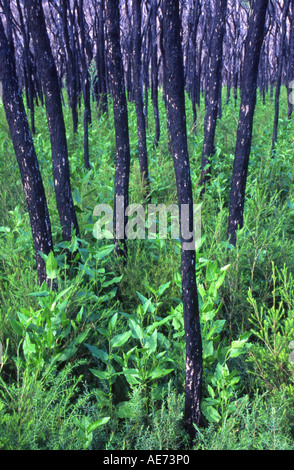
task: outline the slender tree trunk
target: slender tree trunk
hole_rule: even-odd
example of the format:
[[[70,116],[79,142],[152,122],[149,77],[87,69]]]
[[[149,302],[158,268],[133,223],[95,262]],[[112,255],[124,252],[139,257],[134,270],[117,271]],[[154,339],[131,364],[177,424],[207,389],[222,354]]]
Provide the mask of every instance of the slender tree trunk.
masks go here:
[[[293,108],[293,101],[294,75],[294,0],[291,0],[290,26],[289,50],[288,76],[288,81],[287,85],[288,91],[288,118],[289,120],[292,116]]]
[[[151,7],[152,11],[151,16],[151,97],[153,104],[153,108],[155,123],[155,136],[153,145],[155,149],[158,145],[160,137],[160,120],[158,100],[158,58],[157,35],[157,18],[158,4],[158,0],[151,0]]]
[[[3,98],[4,107],[17,161],[19,168],[29,214],[33,240],[37,269],[38,281],[40,285],[44,281],[50,283],[46,276],[46,268],[44,260],[40,255],[40,252],[47,255],[53,250],[53,245],[51,233],[51,226],[43,184],[36,154],[30,130],[15,71],[13,56],[6,37],[2,22],[0,17],[0,80],[2,84]]]
[[[264,29],[268,0],[259,0],[254,3],[253,10],[250,19],[248,32],[246,40],[243,74],[241,81],[241,102],[237,134],[230,199],[228,234],[228,238],[232,246],[236,244],[236,230],[243,227],[243,218],[245,194],[249,159],[251,147],[253,120],[256,102],[257,79],[260,54],[264,36]]]
[[[223,41],[225,30],[225,23],[227,4],[227,0],[216,0],[212,35],[209,46],[208,71],[206,97],[206,110],[204,130],[204,138],[201,168],[201,178],[200,183],[203,187],[208,182],[211,169],[211,158],[215,152],[214,143],[221,89],[222,84],[221,81],[222,57],[223,53]]]
[[[289,10],[290,0],[285,0],[283,7],[283,12],[281,22],[282,27],[280,41],[280,49],[278,59],[278,64],[277,79],[275,95],[275,111],[273,131],[272,142],[272,154],[274,154],[275,146],[277,139],[278,126],[279,116],[279,104],[280,92],[282,81],[283,62],[285,45],[286,31],[286,21]]]
[[[70,241],[73,228],[79,235],[79,229],[71,192],[70,177],[66,135],[60,92],[56,68],[52,54],[43,11],[41,0],[26,0],[25,4],[28,10],[28,16],[39,72],[41,79],[44,92],[52,155],[52,162],[53,176],[57,206],[64,240]]]
[[[105,0],[100,0],[98,10],[98,20],[97,43],[97,50],[96,61],[98,80],[98,93],[99,99],[98,106],[99,112],[106,113],[108,112],[107,92],[106,79],[105,53],[105,46],[104,23],[104,6]]]
[[[65,45],[67,53],[66,72],[67,90],[68,92],[69,102],[72,114],[73,132],[76,135],[78,128],[78,112],[77,108],[78,100],[78,73],[76,65],[76,57],[75,44],[73,32],[72,17],[71,18],[70,5],[68,4],[68,0],[62,0],[61,4],[62,12],[62,23]],[[67,12],[69,15],[70,20],[68,23],[68,17]]]
[[[200,409],[202,378],[202,348],[197,291],[195,265],[195,247],[191,242],[191,238],[194,231],[193,214],[193,201],[187,141],[185,106],[183,62],[180,32],[181,27],[179,13],[179,0],[163,0],[163,71],[167,113],[167,121],[171,142],[177,188],[181,233],[181,265],[182,289],[186,345],[185,421],[187,430],[192,437],[196,436],[194,424],[200,425],[201,413]],[[184,218],[184,208],[188,208],[188,217]],[[185,249],[188,242],[192,245],[189,249]],[[189,235],[183,232],[189,228]]]
[[[16,3],[20,21],[20,28],[22,33],[24,44],[24,50],[23,54],[24,60],[24,67],[27,75],[26,79],[27,85],[27,105],[30,110],[31,126],[31,130],[32,134],[35,134],[35,120],[34,97],[34,93],[32,79],[32,66],[30,57],[29,42],[29,35],[26,28],[22,10],[20,4],[19,0]]]
[[[118,256],[126,257],[127,251],[125,236],[125,230],[127,222],[127,218],[125,211],[128,205],[129,197],[130,148],[129,141],[128,116],[127,104],[124,80],[124,76],[122,58],[120,44],[120,25],[119,0],[105,0],[105,11],[107,46],[107,51],[109,70],[109,80],[112,92],[114,119],[116,142],[116,162],[115,181],[114,216],[115,220],[114,226],[115,236],[116,252]]]
[[[133,101],[132,75],[132,50],[133,52],[132,36],[130,33],[132,29],[132,20],[129,5],[129,0],[124,0],[125,12],[125,20],[127,23],[127,29],[128,33],[124,33],[126,34],[124,50],[125,57],[126,63],[126,87],[128,99],[129,101]]]
[[[148,162],[146,136],[146,125],[144,112],[143,95],[142,66],[141,55],[142,35],[141,30],[142,24],[142,16],[141,12],[142,2],[141,0],[133,0],[133,44],[134,48],[133,57],[133,91],[135,103],[137,119],[138,141],[138,145],[140,169],[141,178],[144,194],[144,199],[149,196],[150,186],[149,181]]]
[[[84,102],[84,163],[86,169],[90,169],[89,148],[89,125],[91,122],[91,108],[90,85],[90,80],[86,57],[86,48],[85,27],[84,8],[84,4],[83,0],[79,0],[78,9],[79,18],[80,34],[80,54],[82,73],[82,87]]]

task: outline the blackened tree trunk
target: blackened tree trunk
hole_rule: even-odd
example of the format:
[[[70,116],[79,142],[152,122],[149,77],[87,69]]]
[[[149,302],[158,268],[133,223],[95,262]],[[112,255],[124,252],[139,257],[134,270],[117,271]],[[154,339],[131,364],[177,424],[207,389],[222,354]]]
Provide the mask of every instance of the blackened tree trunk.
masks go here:
[[[148,106],[149,94],[150,82],[149,69],[151,53],[151,44],[152,40],[151,33],[151,16],[152,10],[148,1],[146,5],[147,14],[144,27],[142,33],[142,78],[144,93],[144,110],[145,124],[148,129]]]
[[[133,52],[132,35],[130,33],[132,29],[132,19],[130,10],[129,5],[129,0],[124,0],[124,15],[127,27],[127,31],[124,32],[124,49],[126,68],[126,88],[129,101],[133,101],[132,77],[132,50]]]
[[[30,56],[29,41],[29,34],[25,25],[23,14],[20,4],[19,0],[16,3],[20,21],[20,31],[21,29],[24,45],[24,49],[23,53],[24,61],[24,68],[26,76],[27,100],[27,104],[30,110],[31,126],[31,130],[32,134],[35,134],[35,119],[34,98],[34,94],[32,78],[32,65]]]
[[[293,102],[292,95],[294,84],[294,0],[291,0],[290,5],[291,3],[290,22],[290,26],[289,49],[289,54],[287,79],[288,101],[288,119],[290,119],[292,115],[293,111]]]
[[[285,46],[286,30],[286,20],[289,12],[290,0],[285,0],[283,6],[283,10],[281,22],[281,30],[280,45],[280,49],[278,58],[278,64],[277,79],[275,95],[275,110],[273,131],[272,142],[272,154],[274,153],[276,141],[277,141],[278,124],[279,118],[279,104],[280,92],[282,81],[283,62]]]
[[[84,163],[86,169],[90,169],[89,150],[89,125],[91,122],[91,108],[90,85],[90,80],[86,57],[86,46],[85,27],[84,8],[84,4],[83,0],[79,0],[78,8],[78,12],[80,31],[80,54],[82,73],[82,87],[84,102]]]
[[[78,99],[78,72],[76,54],[76,48],[73,31],[73,24],[71,12],[69,2],[69,0],[62,0],[61,5],[63,34],[64,38],[65,46],[67,54],[66,71],[66,77],[68,97],[72,115],[73,129],[73,133],[76,134],[78,129],[78,113],[77,109]]]
[[[43,184],[36,154],[30,130],[15,71],[13,56],[7,40],[1,19],[0,20],[0,80],[2,84],[3,98],[4,107],[19,168],[29,214],[33,240],[37,269],[38,281],[40,285],[44,281],[50,283],[46,276],[46,268],[44,260],[40,255],[40,252],[47,255],[53,250],[53,245],[51,233],[51,226]]]
[[[15,54],[13,38],[13,24],[11,6],[11,2],[8,0],[3,0],[3,10],[5,15],[6,23],[6,31],[7,39],[9,46],[9,47],[12,52],[12,58],[15,63]]]
[[[196,134],[197,120],[197,74],[199,69],[197,45],[197,31],[201,13],[201,5],[199,0],[191,0],[188,16],[188,23],[186,61],[186,84],[188,93],[191,101],[193,114],[193,131],[194,135]]]
[[[130,148],[129,141],[128,116],[127,104],[124,80],[124,76],[122,58],[120,44],[120,23],[119,0],[105,0],[105,8],[106,34],[107,40],[107,51],[109,74],[109,81],[112,94],[114,119],[116,143],[116,168],[115,172],[114,225],[116,252],[118,256],[126,257],[127,251],[125,236],[125,230],[127,222],[125,211],[128,205],[129,197]]]
[[[52,162],[53,176],[57,207],[62,228],[63,239],[70,242],[73,228],[78,236],[79,234],[79,229],[71,192],[70,176],[66,135],[59,85],[56,67],[52,54],[43,11],[41,0],[27,0],[25,2],[28,12],[29,23],[39,72],[44,92],[52,155]]]
[[[157,18],[158,4],[158,0],[151,0],[151,10],[152,8],[151,17],[151,97],[153,105],[154,116],[155,122],[155,136],[153,145],[155,149],[158,145],[160,137],[160,120],[158,100],[158,87],[159,83],[158,74],[158,58],[157,35]]]
[[[223,41],[225,30],[226,18],[227,0],[215,0],[214,9],[214,15],[213,28],[211,38],[209,45],[208,70],[206,97],[206,111],[204,127],[204,139],[202,155],[201,170],[201,178],[200,183],[203,187],[209,179],[209,175],[211,171],[211,158],[215,151],[214,146],[215,134],[217,122],[219,99],[222,85],[221,78],[223,47]]]
[[[104,6],[105,0],[100,0],[98,7],[98,11],[97,15],[98,19],[97,36],[97,51],[96,55],[97,77],[98,81],[97,85],[98,89],[98,106],[99,112],[105,113],[109,112],[108,111],[107,91],[106,76],[105,51],[105,45],[104,22]]]
[[[236,230],[243,227],[243,218],[246,184],[250,152],[251,148],[253,120],[256,102],[256,96],[259,58],[264,36],[264,29],[268,0],[259,0],[254,2],[253,10],[250,18],[248,31],[246,41],[243,74],[241,80],[241,101],[236,143],[231,189],[229,215],[228,238],[232,246],[236,244]]]
[[[177,189],[181,232],[181,269],[186,348],[185,419],[187,430],[192,437],[196,436],[194,424],[199,425],[201,420],[200,406],[202,381],[202,347],[195,267],[195,247],[185,232],[189,228],[191,238],[194,231],[192,186],[191,182],[187,141],[185,106],[183,61],[182,55],[180,31],[181,27],[179,13],[179,0],[163,0],[163,66],[164,88],[166,101],[168,130],[170,135]],[[184,218],[184,207],[188,208],[188,218]],[[188,250],[186,243],[191,243]]]
[[[141,54],[142,36],[141,30],[142,16],[141,10],[142,4],[142,0],[133,0],[133,44],[134,48],[133,57],[133,92],[135,103],[137,119],[138,143],[139,161],[140,165],[141,183],[142,181],[144,200],[149,194],[150,188],[149,179],[146,134],[146,125],[144,112],[143,93],[142,68]]]

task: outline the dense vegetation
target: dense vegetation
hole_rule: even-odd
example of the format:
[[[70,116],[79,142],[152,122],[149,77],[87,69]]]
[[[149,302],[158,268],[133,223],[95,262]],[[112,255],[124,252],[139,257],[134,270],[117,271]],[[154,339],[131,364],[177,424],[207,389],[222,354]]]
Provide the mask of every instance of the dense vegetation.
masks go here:
[[[90,170],[83,165],[83,131],[72,134],[70,108],[64,107],[74,201],[80,229],[80,238],[67,242],[62,240],[52,178],[50,144],[45,109],[39,106],[36,111],[34,142],[45,188],[53,232],[55,255],[46,257],[47,276],[52,279],[58,278],[58,291],[37,283],[29,220],[18,169],[4,112],[0,104],[1,199],[0,212],[0,339],[3,346],[3,362],[0,367],[0,449],[118,449],[122,450],[215,449],[294,449],[293,408],[294,403],[293,364],[290,353],[294,346],[294,250],[293,121],[287,119],[287,94],[283,87],[280,100],[281,105],[278,138],[274,158],[271,151],[274,99],[268,94],[264,102],[258,95],[246,193],[244,227],[239,231],[236,246],[229,245],[227,239],[227,221],[239,104],[223,102],[222,117],[218,122],[211,178],[201,199],[199,181],[203,140],[204,105],[202,101],[197,118],[197,130],[193,133],[193,115],[190,100],[186,99],[189,154],[195,204],[201,203],[201,238],[197,247],[197,279],[203,343],[203,423],[192,443],[183,428],[185,364],[185,347],[180,275],[180,242],[176,240],[129,240],[126,265],[113,256],[112,240],[96,240],[93,235],[94,207],[101,202],[113,205],[115,145],[112,109],[109,105],[109,115],[98,116],[89,127]],[[177,202],[173,163],[169,152],[164,103],[160,94],[161,139],[157,148],[153,147],[155,124],[151,112],[148,117],[147,142],[152,199],[155,204]],[[143,191],[137,154],[137,128],[135,103],[128,103],[131,153],[130,202],[141,202]],[[76,256],[76,263],[68,265],[68,249]]]

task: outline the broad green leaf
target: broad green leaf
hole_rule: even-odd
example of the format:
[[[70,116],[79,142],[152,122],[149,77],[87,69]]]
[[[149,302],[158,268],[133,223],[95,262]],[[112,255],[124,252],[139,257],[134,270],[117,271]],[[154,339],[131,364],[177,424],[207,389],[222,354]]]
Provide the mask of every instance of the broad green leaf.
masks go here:
[[[85,346],[89,349],[93,356],[105,363],[108,363],[109,359],[109,357],[108,353],[100,349],[95,346],[92,346],[88,344],[85,344]]]
[[[140,378],[139,371],[136,369],[124,369],[123,371],[123,375],[124,373],[126,379],[131,386],[140,384],[139,376]]]
[[[204,341],[203,350],[203,357],[205,358],[211,356],[213,356],[214,350],[213,345],[213,341]]]
[[[72,284],[71,286],[70,286],[59,293],[56,297],[54,303],[56,304],[60,299],[62,297],[74,287]]]
[[[174,315],[172,314],[170,315],[169,315],[163,319],[152,323],[151,325],[146,328],[146,331],[150,334],[153,330],[158,328],[164,324],[170,321],[174,318]]]
[[[81,323],[84,313],[84,307],[83,305],[77,315],[76,320],[76,321],[78,324]]]
[[[109,246],[101,248],[95,255],[95,257],[98,261],[106,257],[107,256],[114,250],[115,246],[114,244]]]
[[[206,277],[209,282],[212,282],[214,280],[216,273],[218,269],[216,260],[215,262],[210,262],[207,266],[206,273]]]
[[[114,329],[118,318],[118,313],[115,313],[111,318],[108,324],[108,328],[111,333]]]
[[[116,348],[120,347],[127,342],[131,335],[131,331],[127,331],[129,332],[122,333],[115,336],[111,339],[110,344],[111,348]]]
[[[66,348],[64,352],[63,352],[59,355],[57,360],[60,362],[62,362],[66,361],[73,356],[77,352],[77,348],[72,344],[67,348]]]
[[[154,369],[148,374],[148,379],[152,380],[156,380],[165,376],[171,373],[174,369],[168,369],[162,368],[159,366]]]
[[[155,330],[152,334],[152,335],[147,338],[144,345],[148,350],[149,354],[155,352],[157,347],[157,330]]]
[[[75,200],[78,204],[80,203],[82,199],[80,193],[76,187],[74,191],[74,196]]]
[[[237,349],[232,348],[234,349],[230,349],[229,354],[229,358],[235,358],[243,354],[244,352],[244,350],[240,348],[235,348]]]
[[[108,287],[113,284],[118,284],[122,279],[123,275],[120,275],[122,276],[112,278],[111,280],[104,282],[103,281],[102,287],[104,288]]]
[[[87,428],[87,432],[90,433],[92,432],[99,427],[103,426],[103,425],[107,424],[107,423],[110,419],[110,417],[106,417],[102,418],[97,421],[90,423],[90,424]]]
[[[225,270],[218,278],[215,284],[216,289],[219,289],[223,283],[226,275],[226,274]]]
[[[23,328],[22,324],[18,322],[18,321],[13,318],[9,316],[9,320],[15,332],[19,335],[23,335]]]
[[[144,313],[146,313],[148,310],[151,314],[152,313],[155,311],[155,308],[153,304],[152,303],[152,298],[148,299],[144,296],[138,292],[137,293],[137,294],[141,301],[143,306]]]
[[[128,321],[128,322],[133,338],[137,339],[142,340],[144,335],[143,336],[143,331],[140,325],[134,320],[130,318]]]
[[[60,338],[65,338],[70,334],[71,328],[71,324],[68,324],[63,330],[60,335],[62,337]]]
[[[53,280],[57,278],[57,265],[58,267],[57,261],[54,256],[53,252],[51,251],[47,258],[46,263],[46,272],[47,278]]]
[[[215,397],[215,393],[212,387],[208,384],[207,387],[209,394],[214,400]]]
[[[161,285],[158,291],[158,296],[160,297],[170,285],[171,283],[171,281],[170,281],[165,284]]]
[[[109,380],[110,376],[108,372],[106,371],[102,371],[94,369],[90,369],[91,372],[97,377],[102,380]]]
[[[82,343],[87,336],[90,330],[91,329],[88,329],[86,330],[81,333],[74,339],[73,344],[76,345]]]
[[[208,421],[212,423],[216,423],[220,421],[221,419],[221,417],[217,410],[217,409],[212,406],[206,406],[203,402],[201,408],[204,415]]]
[[[29,296],[36,297],[40,297],[42,298],[47,297],[51,294],[47,291],[39,291],[35,292],[27,294]]]
[[[35,354],[36,352],[36,345],[31,342],[30,337],[28,333],[26,333],[25,338],[23,345],[23,348],[25,355]]]

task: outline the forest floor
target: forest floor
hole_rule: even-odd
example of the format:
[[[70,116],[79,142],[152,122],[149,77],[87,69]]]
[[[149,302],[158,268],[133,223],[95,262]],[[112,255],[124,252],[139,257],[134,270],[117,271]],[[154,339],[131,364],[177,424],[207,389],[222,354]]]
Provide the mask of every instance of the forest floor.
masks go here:
[[[54,257],[47,260],[48,272],[57,276],[59,288],[57,294],[47,286],[38,287],[29,220],[19,173],[2,105],[0,105],[0,323],[0,339],[3,351],[0,367],[0,449],[189,450],[274,450],[294,449],[294,361],[291,352],[294,347],[294,122],[284,118],[287,114],[286,92],[282,90],[278,140],[274,157],[270,154],[275,101],[268,95],[264,104],[258,95],[246,194],[244,226],[238,233],[238,241],[235,248],[227,243],[228,210],[239,106],[223,103],[222,117],[218,122],[211,180],[201,200],[199,184],[203,135],[203,102],[198,112],[197,129],[193,132],[191,107],[187,99],[187,128],[194,203],[201,204],[201,236],[197,243],[197,275],[203,346],[203,423],[194,442],[190,443],[183,427],[185,363],[184,328],[182,314],[179,241],[171,239],[128,240],[128,263],[124,266],[113,257],[113,241],[94,239],[93,230],[96,219],[93,214],[96,204],[113,205],[115,158],[115,141],[112,115],[99,117],[94,105],[90,138],[91,171],[85,171],[83,164],[83,132],[81,123],[76,136],[72,134],[69,108],[65,109],[72,189],[82,237],[69,244],[62,241],[52,178],[50,143],[44,109],[37,109],[34,141],[46,191],[54,241]],[[153,150],[154,124],[151,101],[148,110],[148,150],[152,203],[168,205],[177,201],[173,162],[169,154],[164,105],[160,99],[161,138],[157,149]],[[136,108],[130,103],[129,118],[131,152],[130,201],[134,204],[142,204],[142,192],[137,154]],[[66,265],[65,249],[79,254],[72,266]]]

